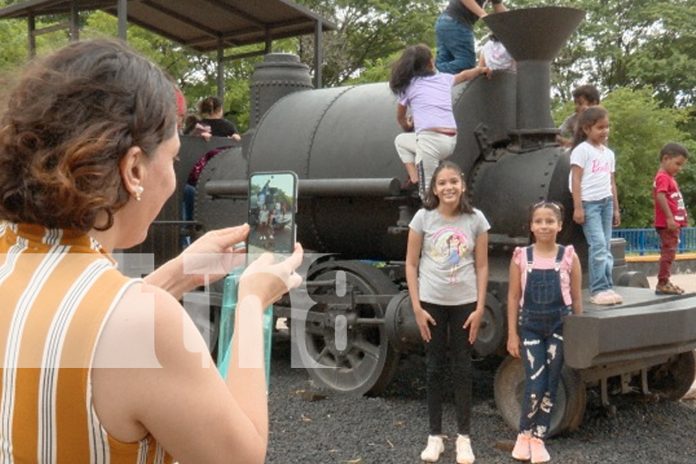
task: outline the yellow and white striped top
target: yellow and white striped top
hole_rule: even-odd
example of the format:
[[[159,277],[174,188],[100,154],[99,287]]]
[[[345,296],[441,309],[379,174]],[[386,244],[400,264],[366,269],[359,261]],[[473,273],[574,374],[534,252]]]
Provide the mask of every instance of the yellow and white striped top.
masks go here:
[[[90,370],[99,336],[110,313],[130,285],[137,281],[126,277],[117,270],[113,259],[91,237],[75,231],[44,228],[40,226],[0,222],[0,464],[21,463],[144,463],[172,462],[151,435],[136,443],[123,443],[110,436],[102,426],[93,407]]]

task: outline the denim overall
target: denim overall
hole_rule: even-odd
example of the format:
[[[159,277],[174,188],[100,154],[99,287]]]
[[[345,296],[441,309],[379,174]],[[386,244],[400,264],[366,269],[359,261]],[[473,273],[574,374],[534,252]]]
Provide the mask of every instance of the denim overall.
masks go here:
[[[531,432],[533,436],[543,439],[548,432],[552,408],[554,403],[563,365],[563,339],[562,335],[563,319],[570,309],[563,300],[560,275],[561,263],[565,250],[565,246],[559,246],[553,269],[533,269],[533,245],[526,248],[527,266],[527,274],[523,306],[519,316],[519,330],[521,342],[521,356],[525,370],[525,386],[520,423],[520,432]]]

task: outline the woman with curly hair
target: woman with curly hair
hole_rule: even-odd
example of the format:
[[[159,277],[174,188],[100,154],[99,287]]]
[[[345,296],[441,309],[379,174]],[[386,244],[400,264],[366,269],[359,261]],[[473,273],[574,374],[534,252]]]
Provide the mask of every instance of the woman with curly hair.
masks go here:
[[[143,279],[129,279],[118,270],[111,251],[135,246],[145,239],[148,228],[175,187],[174,164],[179,148],[174,87],[163,71],[119,42],[99,40],[74,43],[29,66],[4,108],[0,127],[0,286],[0,462],[100,463],[189,462],[264,462],[268,430],[265,370],[263,366],[262,310],[301,280],[293,271],[301,261],[301,247],[284,263],[273,264],[270,254],[254,262],[241,277],[235,333],[244,335],[244,346],[236,339],[227,382],[220,377],[202,338],[178,301],[184,293],[202,284],[213,264],[218,275],[230,268],[231,248],[248,234],[248,225],[210,232],[189,247],[186,252]]]

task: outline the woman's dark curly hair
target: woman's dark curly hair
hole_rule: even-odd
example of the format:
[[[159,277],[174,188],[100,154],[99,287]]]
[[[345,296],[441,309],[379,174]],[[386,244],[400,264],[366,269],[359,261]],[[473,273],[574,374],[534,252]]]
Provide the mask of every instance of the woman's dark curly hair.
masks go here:
[[[113,214],[128,201],[129,195],[122,185],[119,162],[132,146],[140,147],[145,154],[151,155],[161,143],[174,135],[176,128],[176,102],[173,84],[161,69],[120,42],[102,39],[73,43],[50,55],[29,65],[11,94],[0,123],[0,218],[14,222],[33,223],[52,228],[70,228],[85,232],[91,229],[105,230],[113,226]],[[105,214],[106,221],[96,224],[99,214]]]
[[[397,96],[402,94],[408,87],[414,77],[421,77],[434,75],[435,71],[431,65],[433,57],[431,50],[427,45],[421,44],[408,46],[397,61],[393,63],[389,83],[391,91]]]

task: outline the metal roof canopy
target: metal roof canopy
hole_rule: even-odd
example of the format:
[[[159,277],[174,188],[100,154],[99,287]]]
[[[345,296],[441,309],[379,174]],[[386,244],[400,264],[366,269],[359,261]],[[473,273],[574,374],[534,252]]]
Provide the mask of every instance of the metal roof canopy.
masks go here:
[[[255,56],[271,52],[272,40],[314,33],[315,37],[315,88],[321,88],[322,38],[323,31],[336,29],[335,25],[308,9],[289,0],[60,0],[34,0],[0,9],[0,19],[13,19],[27,18],[29,33],[29,50],[32,57],[35,52],[35,36],[69,27],[71,40],[79,40],[78,11],[102,10],[118,17],[119,37],[126,41],[126,25],[130,22],[200,52],[217,51],[218,69],[218,95],[224,94],[223,70],[225,61]],[[35,16],[69,13],[69,21],[37,30],[35,26]],[[225,56],[223,51],[227,48],[253,44],[265,43],[265,48],[261,51]]]

